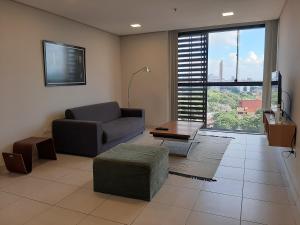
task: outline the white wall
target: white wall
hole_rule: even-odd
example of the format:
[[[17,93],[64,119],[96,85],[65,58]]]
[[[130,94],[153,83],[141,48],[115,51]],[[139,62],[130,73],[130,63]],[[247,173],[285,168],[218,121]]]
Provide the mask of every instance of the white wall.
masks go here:
[[[297,197],[300,204],[300,134],[299,130],[300,122],[300,66],[299,62],[300,56],[300,27],[299,23],[300,19],[300,0],[288,0],[286,5],[280,18],[279,46],[279,56],[278,60],[279,68],[283,76],[283,90],[287,91],[292,97],[292,118],[298,127],[297,144],[296,151],[297,149],[298,154],[297,158],[290,157],[290,158],[285,160],[289,173],[292,182],[298,196]]]
[[[51,122],[54,118],[62,117],[63,113],[66,108],[114,100],[121,101],[121,76],[120,53],[120,38],[116,36],[101,31],[48,13],[6,0],[0,0],[0,152],[7,151],[11,151],[13,142],[34,135],[44,135],[46,130],[49,135],[49,130]],[[42,52],[42,47],[41,42],[43,39],[77,45],[86,48],[86,62],[87,86],[53,87],[44,87]]]
[[[131,90],[131,107],[144,108],[146,112],[146,126],[156,126],[162,123],[167,122],[170,118],[170,101],[169,74],[168,39],[168,32],[158,32],[154,33],[127,36],[121,37],[121,51],[122,73],[122,90],[124,107],[127,103],[127,87],[129,78],[133,72],[134,72],[147,64],[150,68],[152,73],[142,73],[134,79]]]

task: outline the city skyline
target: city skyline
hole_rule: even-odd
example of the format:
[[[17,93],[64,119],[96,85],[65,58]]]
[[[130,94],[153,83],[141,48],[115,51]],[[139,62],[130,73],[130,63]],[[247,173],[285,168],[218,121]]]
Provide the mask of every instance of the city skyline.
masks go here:
[[[223,81],[233,81],[236,75],[237,49],[237,31],[225,31],[223,32],[214,32],[209,34],[209,42],[208,73],[208,77],[209,81],[215,81],[220,75],[221,68],[220,67],[222,62],[222,73]],[[238,74],[239,81],[244,81],[248,80],[257,81],[262,81],[263,77],[264,55],[265,28],[256,28],[252,29],[240,30],[239,58],[239,76]]]

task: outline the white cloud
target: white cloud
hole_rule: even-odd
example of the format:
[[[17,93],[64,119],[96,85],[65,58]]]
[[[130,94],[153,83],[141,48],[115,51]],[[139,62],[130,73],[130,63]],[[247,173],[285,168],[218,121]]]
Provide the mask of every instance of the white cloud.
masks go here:
[[[210,33],[209,36],[209,40],[210,44],[215,45],[220,45],[227,46],[225,45],[232,47],[236,47],[237,45],[237,31],[225,31],[227,32],[222,32]]]
[[[263,57],[258,57],[258,56],[254,51],[250,51],[248,54],[247,58],[243,61],[245,61],[245,63],[254,64],[258,64],[258,65],[262,64],[264,60],[263,61]]]
[[[240,68],[239,73],[241,78],[246,79],[258,80],[262,80],[263,72],[264,56],[258,56],[258,54],[253,51],[249,51],[247,56],[246,58],[242,58],[240,61]]]

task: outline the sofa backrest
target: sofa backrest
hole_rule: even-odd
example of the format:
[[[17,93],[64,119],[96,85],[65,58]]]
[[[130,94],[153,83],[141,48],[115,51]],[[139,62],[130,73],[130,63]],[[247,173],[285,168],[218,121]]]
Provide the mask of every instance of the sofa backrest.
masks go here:
[[[105,122],[117,119],[117,118],[121,117],[121,111],[119,106],[117,102],[106,102],[108,103],[103,103],[92,105],[84,106],[65,110],[65,115],[66,119],[84,120]]]

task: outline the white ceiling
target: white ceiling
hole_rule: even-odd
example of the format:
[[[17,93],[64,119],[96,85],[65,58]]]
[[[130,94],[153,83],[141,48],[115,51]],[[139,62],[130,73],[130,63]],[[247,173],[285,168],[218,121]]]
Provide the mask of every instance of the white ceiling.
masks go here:
[[[274,19],[278,18],[283,7],[285,0],[16,0],[16,1],[48,11],[98,28],[115,34],[122,35],[181,29],[238,23],[260,21]],[[236,16],[230,17],[222,17],[221,12],[234,11]],[[142,28],[138,29],[132,29],[129,25],[133,23],[138,23],[142,24]],[[174,8],[178,9],[174,13]]]

